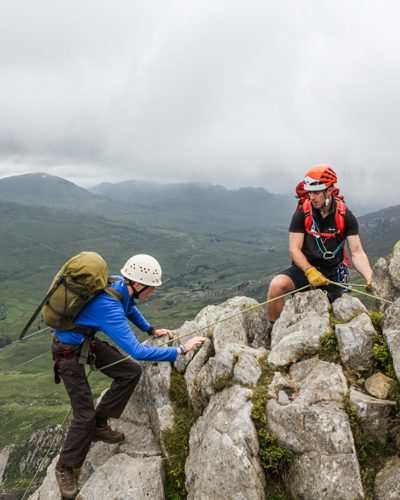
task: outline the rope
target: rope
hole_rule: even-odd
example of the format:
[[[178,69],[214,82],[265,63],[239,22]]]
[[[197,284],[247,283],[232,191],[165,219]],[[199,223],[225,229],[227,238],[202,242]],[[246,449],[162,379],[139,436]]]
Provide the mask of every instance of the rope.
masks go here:
[[[355,289],[354,292],[361,294],[370,298],[391,304],[394,304],[394,302],[387,299],[382,298],[366,292],[364,291]],[[352,290],[351,286],[345,285],[344,284],[328,280],[330,284],[332,284],[336,286],[338,286],[347,290]]]
[[[310,287],[310,285],[308,284],[304,286],[289,292],[260,303],[238,312],[222,318],[214,322],[198,328],[180,336],[160,344],[156,347],[162,347],[169,344],[173,342],[179,341],[181,339],[217,325],[218,324],[255,309],[265,305],[271,302],[281,299]],[[96,369],[97,371],[101,371],[107,368],[111,367],[129,359],[133,359],[132,356],[127,356],[122,359],[100,368]]]
[[[9,348],[10,347],[14,346],[16,344],[26,340],[31,337],[47,330],[51,329],[50,327],[46,327],[44,328],[39,330],[28,335],[24,337],[24,339],[19,340],[21,339],[16,340],[0,349],[0,353]]]
[[[15,369],[16,369],[31,363],[32,362],[40,358],[49,353],[49,350],[46,350],[45,352],[27,361],[16,366]]]
[[[21,500],[25,499],[32,485],[43,465],[47,459],[49,454],[65,423],[70,413],[72,408],[69,408],[69,409],[53,438],[52,442],[51,442],[45,455],[42,459],[34,475],[31,480],[22,497]],[[89,377],[90,373],[90,371],[88,375]]]

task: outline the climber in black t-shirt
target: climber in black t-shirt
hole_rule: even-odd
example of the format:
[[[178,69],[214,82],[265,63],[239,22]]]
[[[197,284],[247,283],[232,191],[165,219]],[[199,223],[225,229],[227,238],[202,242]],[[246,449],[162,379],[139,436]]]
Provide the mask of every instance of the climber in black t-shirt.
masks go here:
[[[326,291],[331,302],[342,295],[343,288],[330,284],[328,280],[342,282],[348,273],[348,266],[350,262],[346,255],[345,248],[346,241],[350,252],[352,264],[366,281],[366,287],[369,291],[372,272],[367,256],[364,251],[360,240],[357,220],[353,213],[347,208],[342,198],[335,196],[337,178],[335,173],[329,165],[317,165],[309,170],[304,179],[304,191],[306,195],[297,208],[292,218],[289,230],[289,249],[293,265],[273,278],[270,284],[268,295],[268,300],[290,292],[309,284],[315,287],[320,287]],[[279,318],[284,305],[284,299],[278,299],[268,304],[268,311],[271,331],[273,323]]]

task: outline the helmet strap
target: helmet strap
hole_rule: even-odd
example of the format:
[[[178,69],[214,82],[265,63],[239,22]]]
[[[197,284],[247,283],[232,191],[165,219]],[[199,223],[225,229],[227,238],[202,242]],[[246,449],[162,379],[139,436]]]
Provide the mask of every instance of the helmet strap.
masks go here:
[[[133,284],[136,282],[129,281],[129,283],[133,291],[133,298],[135,299],[139,299],[141,294],[147,290],[151,286],[146,285],[139,291],[136,290]]]

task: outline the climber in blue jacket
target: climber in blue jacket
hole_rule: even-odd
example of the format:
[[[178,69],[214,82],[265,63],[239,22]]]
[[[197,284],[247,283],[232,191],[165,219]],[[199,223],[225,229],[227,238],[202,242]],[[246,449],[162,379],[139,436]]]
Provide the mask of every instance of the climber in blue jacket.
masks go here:
[[[135,360],[158,361],[175,361],[179,355],[184,355],[198,345],[204,342],[205,337],[195,337],[178,347],[154,347],[139,343],[128,323],[128,319],[140,330],[156,337],[165,336],[173,340],[173,332],[168,329],[155,329],[144,317],[136,306],[135,300],[143,300],[152,295],[161,283],[161,268],[157,260],[148,255],[139,254],[129,258],[121,270],[121,274],[111,284],[118,298],[106,292],[102,292],[89,302],[75,320],[75,324],[87,328],[91,335],[56,330],[52,348],[53,354],[56,382],[62,379],[71,403],[73,415],[56,467],[56,477],[61,493],[65,499],[74,499],[78,492],[74,470],[82,466],[93,439],[113,443],[122,442],[125,437],[123,433],[112,429],[108,424],[108,418],[119,418],[141,376],[141,366],[135,361],[128,359],[114,347],[93,335],[100,329],[104,333]],[[95,409],[84,366],[89,361],[113,380],[112,384]]]

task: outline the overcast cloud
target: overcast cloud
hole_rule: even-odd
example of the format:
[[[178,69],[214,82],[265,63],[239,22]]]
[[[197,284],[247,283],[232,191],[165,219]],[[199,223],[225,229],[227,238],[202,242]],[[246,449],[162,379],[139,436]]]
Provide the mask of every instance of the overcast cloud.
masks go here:
[[[273,192],[289,192],[309,167],[319,162],[329,162],[336,168],[342,189],[359,202],[371,200],[375,191],[382,205],[398,204],[400,179],[398,135],[400,112],[400,1],[337,0],[333,3],[314,0],[187,0],[149,1],[2,0],[0,6],[0,177],[28,172],[44,171],[70,179],[80,185],[91,186],[105,180],[113,182],[131,178],[167,182],[206,181],[231,187],[262,186]]]

